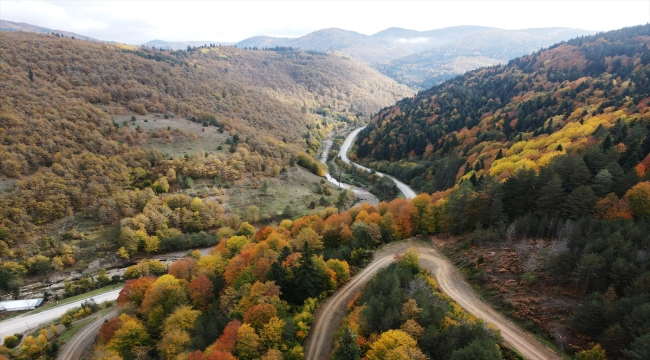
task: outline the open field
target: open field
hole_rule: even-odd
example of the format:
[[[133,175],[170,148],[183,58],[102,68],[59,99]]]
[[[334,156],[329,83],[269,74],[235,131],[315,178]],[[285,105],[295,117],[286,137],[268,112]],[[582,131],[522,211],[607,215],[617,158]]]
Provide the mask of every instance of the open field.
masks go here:
[[[279,176],[278,178],[246,179],[238,181],[235,187],[226,190],[226,194],[224,206],[228,212],[239,213],[246,220],[245,212],[248,207],[253,205],[259,207],[260,220],[273,218],[281,214],[288,205],[291,209],[294,216],[302,216],[324,208],[325,207],[318,204],[321,197],[325,197],[330,203],[334,203],[341,190],[329,183],[332,194],[328,196],[316,193],[321,184],[324,179],[300,167],[296,166],[288,169],[287,173]],[[268,187],[265,195],[262,191],[262,186],[265,181]],[[317,209],[309,209],[309,205],[314,200]]]
[[[127,115],[114,115],[114,121],[122,127],[125,122],[134,128],[138,126],[148,134],[145,148],[157,148],[161,153],[176,157],[202,150],[208,153],[215,153],[228,151],[228,145],[224,145],[222,150],[217,150],[218,146],[223,144],[229,136],[227,132],[219,133],[218,128],[213,126],[205,127],[198,123],[195,123],[183,118],[171,118],[165,119],[163,115],[158,114],[140,115],[131,114]],[[171,135],[169,140],[165,137],[159,138],[155,138],[150,135],[154,132],[167,128],[171,128],[172,133],[174,129],[179,129],[186,133],[186,135]],[[136,116],[136,121],[131,121],[131,116]],[[190,134],[196,134],[196,138]]]

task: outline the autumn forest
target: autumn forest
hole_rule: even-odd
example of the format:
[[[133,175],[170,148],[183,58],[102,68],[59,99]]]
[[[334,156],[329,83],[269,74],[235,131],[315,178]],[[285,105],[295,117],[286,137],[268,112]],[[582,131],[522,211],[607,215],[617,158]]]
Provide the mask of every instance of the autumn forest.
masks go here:
[[[74,299],[85,301],[38,328],[7,334],[0,347],[0,359],[55,359],[92,326],[97,326],[83,359],[154,359],[212,360],[227,359],[303,359],[315,345],[324,306],[345,293],[369,270],[377,271],[351,295],[331,329],[324,359],[523,359],[505,331],[460,305],[421,260],[416,248],[401,249],[379,268],[381,248],[413,240],[440,250],[481,300],[560,357],[580,359],[647,359],[650,355],[650,107],[650,24],[571,39],[497,66],[476,69],[419,92],[397,83],[368,65],[333,52],[306,51],[290,47],[248,48],[210,44],[179,50],[94,42],[53,34],[0,31],[0,300],[40,297],[48,304]],[[371,169],[370,174],[336,158],[346,135],[362,126],[349,154],[351,160]],[[355,181],[352,190],[324,180],[329,173]],[[389,176],[407,184],[419,195],[405,199]],[[84,295],[116,291],[113,301],[98,303]],[[319,161],[321,150],[334,146],[326,164]],[[357,187],[378,201],[363,201]],[[0,312],[0,328],[12,314]]]

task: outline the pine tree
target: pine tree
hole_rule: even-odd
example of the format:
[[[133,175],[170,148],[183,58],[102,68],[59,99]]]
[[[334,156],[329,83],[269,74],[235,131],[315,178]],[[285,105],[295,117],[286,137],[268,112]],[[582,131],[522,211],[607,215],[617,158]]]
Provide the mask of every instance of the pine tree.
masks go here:
[[[357,342],[357,336],[352,329],[348,325],[345,329],[339,340],[339,346],[332,355],[332,359],[337,360],[356,360],[361,359],[361,351]]]
[[[325,288],[327,279],[327,275],[320,272],[312,258],[313,254],[308,242],[305,242],[304,249],[301,257],[298,262],[298,266],[294,269],[294,284],[293,288],[295,292],[293,298],[293,304],[302,304],[306,298],[317,297]]]
[[[565,192],[562,186],[562,181],[559,175],[554,174],[549,182],[541,188],[540,196],[536,203],[537,207],[537,212],[541,215],[546,215],[552,217],[558,216],[558,209],[561,205],[565,196]]]

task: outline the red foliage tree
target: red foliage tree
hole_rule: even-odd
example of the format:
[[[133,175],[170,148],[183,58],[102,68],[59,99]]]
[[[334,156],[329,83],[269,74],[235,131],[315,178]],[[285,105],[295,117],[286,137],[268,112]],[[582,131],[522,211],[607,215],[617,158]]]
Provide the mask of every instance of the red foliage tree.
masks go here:
[[[244,318],[244,322],[249,324],[257,330],[261,329],[270,319],[277,315],[277,309],[273,305],[264,303],[251,307],[245,314]]]
[[[242,324],[239,320],[233,320],[227,324],[222,334],[215,342],[214,347],[214,351],[231,352],[234,348],[236,344],[238,331]]]
[[[198,350],[194,352],[193,352],[188,356],[187,360],[206,360],[206,358],[203,353],[202,351]]]
[[[220,351],[214,350],[216,351],[213,351],[209,358],[209,360],[237,360],[230,352],[226,352]]]
[[[188,287],[188,293],[194,307],[198,309],[205,310],[207,309],[214,299],[213,288],[213,284],[205,275],[201,274],[191,281]]]
[[[195,273],[197,267],[197,263],[195,259],[191,257],[186,257],[176,261],[169,267],[168,273],[178,279],[184,279],[190,281]]]
[[[121,328],[122,324],[122,320],[117,317],[111,319],[108,321],[103,323],[98,333],[97,338],[98,343],[103,344],[108,344],[111,340],[116,331]]]

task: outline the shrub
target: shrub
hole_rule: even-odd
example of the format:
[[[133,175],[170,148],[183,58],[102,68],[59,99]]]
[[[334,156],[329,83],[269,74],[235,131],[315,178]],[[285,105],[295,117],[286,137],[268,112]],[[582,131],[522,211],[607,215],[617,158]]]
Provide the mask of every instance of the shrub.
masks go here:
[[[20,341],[18,337],[14,335],[11,335],[4,338],[4,344],[7,348],[12,349],[16,347],[19,343]]]

